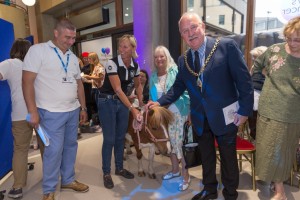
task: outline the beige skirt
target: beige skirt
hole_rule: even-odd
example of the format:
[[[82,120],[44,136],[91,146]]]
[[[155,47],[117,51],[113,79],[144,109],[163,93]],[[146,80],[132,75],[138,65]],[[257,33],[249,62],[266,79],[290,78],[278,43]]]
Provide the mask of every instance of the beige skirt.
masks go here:
[[[300,123],[288,123],[276,121],[262,116],[259,116],[257,120],[256,150],[256,161],[255,165],[256,169],[256,174],[260,180],[265,181],[282,182],[286,180],[290,177],[290,173],[294,162],[296,158],[296,148],[299,144],[300,128]]]

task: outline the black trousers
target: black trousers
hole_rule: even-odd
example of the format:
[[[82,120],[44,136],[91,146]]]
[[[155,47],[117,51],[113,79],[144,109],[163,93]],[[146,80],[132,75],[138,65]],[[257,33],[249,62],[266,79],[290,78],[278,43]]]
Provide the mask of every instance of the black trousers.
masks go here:
[[[202,135],[198,137],[198,141],[201,152],[203,173],[203,180],[204,190],[212,192],[217,192],[217,188],[218,182],[216,176],[216,152],[214,140],[216,139],[218,143],[220,156],[221,160],[221,179],[224,186],[223,193],[225,200],[236,200],[238,196],[237,190],[239,183],[239,172],[237,159],[236,146],[236,139],[237,129],[234,131],[221,136],[215,136],[211,130],[207,120],[205,117],[204,130]]]

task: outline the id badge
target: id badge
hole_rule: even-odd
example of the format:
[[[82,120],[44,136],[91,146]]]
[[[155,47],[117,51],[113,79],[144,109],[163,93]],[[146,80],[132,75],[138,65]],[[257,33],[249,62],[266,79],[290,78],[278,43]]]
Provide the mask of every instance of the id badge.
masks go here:
[[[71,78],[72,77],[63,77],[62,79],[62,83],[73,83],[73,82]]]

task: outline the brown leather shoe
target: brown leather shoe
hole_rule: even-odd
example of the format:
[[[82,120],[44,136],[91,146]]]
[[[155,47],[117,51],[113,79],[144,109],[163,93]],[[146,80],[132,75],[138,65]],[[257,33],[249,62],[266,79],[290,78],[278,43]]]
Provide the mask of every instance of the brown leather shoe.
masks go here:
[[[61,188],[63,190],[73,190],[77,192],[81,192],[83,193],[88,191],[89,190],[89,186],[86,185],[77,181],[78,180],[74,180],[73,182],[67,185],[62,185]]]
[[[54,200],[54,195],[55,197],[54,193],[50,193],[48,194],[44,194],[43,196],[43,200]]]

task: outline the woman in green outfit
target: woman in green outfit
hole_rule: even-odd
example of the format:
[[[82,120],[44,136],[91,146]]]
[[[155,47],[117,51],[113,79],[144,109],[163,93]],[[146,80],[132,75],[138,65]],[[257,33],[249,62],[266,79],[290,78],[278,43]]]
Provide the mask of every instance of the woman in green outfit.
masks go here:
[[[268,182],[273,181],[275,184],[275,194],[271,200],[283,200],[287,199],[282,182],[289,178],[293,163],[295,159],[296,147],[299,143],[300,129],[300,39],[300,16],[290,20],[284,29],[285,43],[275,44],[268,48],[264,54],[257,58],[254,64],[254,72],[260,72],[265,68],[267,73],[260,98],[258,108],[257,132],[256,145],[256,171],[259,179]]]

